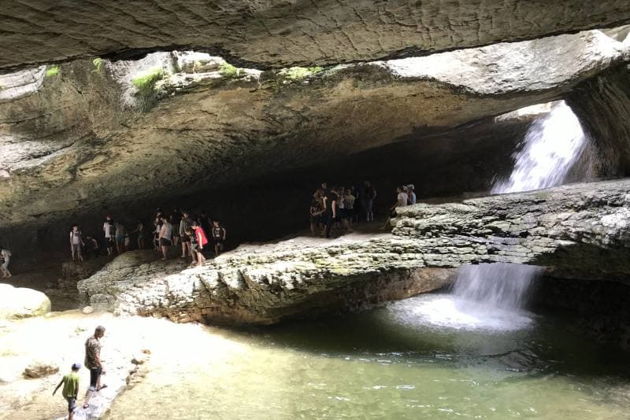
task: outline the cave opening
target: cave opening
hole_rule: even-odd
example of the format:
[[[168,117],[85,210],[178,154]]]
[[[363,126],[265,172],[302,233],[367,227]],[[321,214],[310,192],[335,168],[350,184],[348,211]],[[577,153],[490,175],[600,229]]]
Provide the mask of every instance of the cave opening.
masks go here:
[[[429,6],[336,2],[332,20],[330,4],[255,5],[248,3],[225,15],[227,4],[182,5],[177,12],[148,0],[142,17],[156,19],[152,37],[136,40],[150,27],[123,3],[98,13],[121,14],[113,27],[123,36],[130,27],[136,35],[124,39],[100,25],[107,36],[95,37],[89,28],[80,33],[63,25],[69,18],[82,28],[94,6],[32,8],[29,16],[46,16],[56,36],[45,42],[57,50],[33,47],[28,57],[12,46],[0,60],[0,248],[13,276],[0,282],[0,410],[33,418],[59,417],[62,412],[47,391],[59,372],[83,359],[83,343],[97,325],[106,325],[104,342],[107,388],[93,387],[74,413],[87,418],[444,418],[455,415],[485,418],[564,418],[625,417],[630,376],[626,361],[630,338],[626,300],[630,297],[629,236],[630,42],[627,5],[583,7],[580,0],[545,6],[551,19],[540,16],[535,29],[503,15],[505,5],[497,5],[490,31],[480,19],[448,10],[452,5]],[[31,45],[40,32],[23,29],[11,6],[0,21],[8,21],[11,45]],[[216,235],[209,220],[219,220],[228,231],[222,256],[213,256]],[[191,235],[206,262],[174,241]],[[214,16],[199,24],[195,40],[179,30],[203,16]],[[73,262],[75,252],[84,255],[95,237],[98,255]],[[309,232],[312,208],[322,206],[322,222]],[[82,387],[98,374],[78,368]],[[181,233],[182,210],[191,214],[204,234],[188,220]],[[533,13],[531,7],[520,3],[510,15]],[[365,221],[368,194],[376,220]],[[318,17],[290,21],[295,14]],[[118,223],[110,232],[105,216]],[[479,27],[472,35],[469,18]],[[159,210],[167,215],[156,224]]]

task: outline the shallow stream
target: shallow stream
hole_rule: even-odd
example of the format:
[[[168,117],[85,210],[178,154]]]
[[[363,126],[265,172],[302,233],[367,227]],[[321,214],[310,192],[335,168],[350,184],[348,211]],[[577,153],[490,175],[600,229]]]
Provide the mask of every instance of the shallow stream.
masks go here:
[[[572,321],[546,315],[492,313],[489,319],[476,319],[473,311],[463,315],[449,306],[458,305],[449,295],[432,294],[405,300],[368,312],[312,322],[300,322],[256,330],[234,331],[196,326],[182,326],[165,332],[162,343],[153,348],[151,370],[143,381],[124,393],[114,404],[109,419],[440,419],[464,418],[487,419],[531,418],[540,419],[630,419],[630,367],[627,353],[591,341],[578,331],[572,331]]]

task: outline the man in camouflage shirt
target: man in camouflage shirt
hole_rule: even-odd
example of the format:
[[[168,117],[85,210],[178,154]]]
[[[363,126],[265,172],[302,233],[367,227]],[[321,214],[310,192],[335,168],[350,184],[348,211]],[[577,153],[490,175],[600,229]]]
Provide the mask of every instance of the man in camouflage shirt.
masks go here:
[[[98,326],[95,330],[94,336],[89,337],[85,343],[85,365],[90,371],[90,386],[88,391],[99,391],[106,386],[100,385],[100,376],[105,373],[102,365],[100,356],[101,350],[101,344],[100,340],[104,335],[106,329],[102,326]]]

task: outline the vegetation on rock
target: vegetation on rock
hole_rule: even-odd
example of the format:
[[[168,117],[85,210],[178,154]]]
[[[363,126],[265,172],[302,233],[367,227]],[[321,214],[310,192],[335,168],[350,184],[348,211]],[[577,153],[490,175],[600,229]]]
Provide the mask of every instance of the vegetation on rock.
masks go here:
[[[292,67],[282,70],[279,74],[285,78],[292,81],[296,81],[303,80],[314,75],[323,71],[323,67],[315,66],[313,67]]]
[[[99,58],[95,58],[92,62],[95,68],[94,72],[100,73],[103,69],[104,63],[103,59]]]
[[[244,70],[240,68],[238,68],[226,62],[225,62],[220,65],[219,69],[220,75],[226,78],[236,78],[240,77],[244,74]]]
[[[58,65],[55,65],[48,67],[45,74],[47,78],[48,77],[52,77],[58,75],[60,72],[60,68]]]
[[[132,79],[132,83],[136,88],[139,94],[144,96],[148,96],[152,94],[154,90],[155,84],[160,80],[164,78],[164,70],[161,68],[156,68],[141,76]]]

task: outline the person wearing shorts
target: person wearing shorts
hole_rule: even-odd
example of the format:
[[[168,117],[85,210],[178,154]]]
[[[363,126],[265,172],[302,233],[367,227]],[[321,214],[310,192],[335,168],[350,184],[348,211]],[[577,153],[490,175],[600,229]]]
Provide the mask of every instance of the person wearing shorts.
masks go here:
[[[192,264],[194,264],[196,257],[197,265],[200,266],[206,261],[205,257],[203,254],[203,249],[206,244],[207,246],[208,240],[204,230],[198,223],[193,221],[191,228],[187,229],[187,234],[190,239],[191,243],[191,247],[193,254],[193,259]]]
[[[82,366],[78,363],[74,363],[71,368],[71,372],[64,376],[53,392],[53,397],[58,389],[63,385],[62,395],[66,400],[68,404],[68,420],[72,420],[76,406],[79,388],[79,379],[78,372]]]
[[[193,252],[191,248],[191,236],[187,233],[189,229],[191,229],[193,223],[188,212],[184,211],[178,227],[181,243],[182,253],[181,258],[185,258],[192,255],[194,263],[194,256]]]
[[[83,261],[82,250],[84,243],[82,239],[82,234],[80,230],[78,225],[73,225],[70,234],[70,241],[71,253],[73,262],[79,261],[81,262]]]
[[[107,216],[103,227],[105,239],[105,245],[107,249],[108,256],[111,256],[113,254],[114,242],[114,222],[111,216]]]
[[[214,246],[215,257],[220,255],[224,248],[224,243],[226,239],[226,229],[220,225],[219,221],[215,220],[212,223],[212,229],[211,231],[213,244]]]
[[[161,219],[162,225],[160,229],[159,236],[159,243],[162,254],[162,260],[166,260],[168,255],[168,250],[172,244],[172,240],[173,226],[165,216],[162,216]]]

